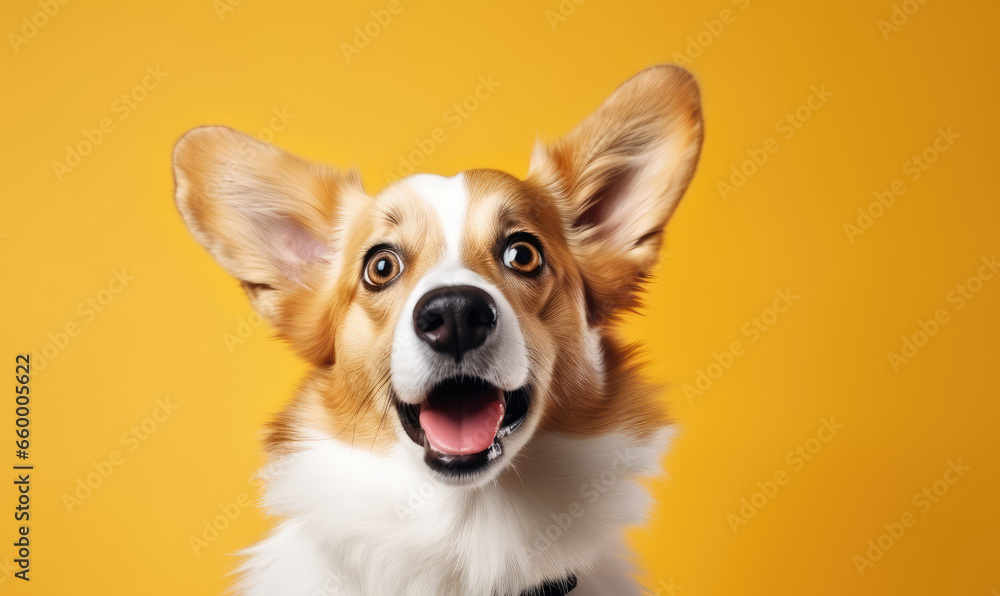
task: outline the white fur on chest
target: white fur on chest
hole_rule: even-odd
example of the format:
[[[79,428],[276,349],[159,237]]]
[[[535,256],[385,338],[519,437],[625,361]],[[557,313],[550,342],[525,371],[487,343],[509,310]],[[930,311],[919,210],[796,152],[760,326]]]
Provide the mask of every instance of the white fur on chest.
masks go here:
[[[401,443],[382,456],[330,439],[306,442],[301,451],[276,462],[265,470],[265,508],[284,519],[271,536],[247,551],[240,590],[247,595],[362,596],[406,595],[423,596],[517,596],[525,588],[575,572],[581,583],[572,596],[605,593],[638,594],[622,556],[622,526],[643,523],[650,499],[635,478],[659,473],[659,457],[671,433],[669,427],[641,441],[619,433],[588,438],[540,433],[495,481],[478,488],[445,485],[434,480],[428,469],[416,465]]]

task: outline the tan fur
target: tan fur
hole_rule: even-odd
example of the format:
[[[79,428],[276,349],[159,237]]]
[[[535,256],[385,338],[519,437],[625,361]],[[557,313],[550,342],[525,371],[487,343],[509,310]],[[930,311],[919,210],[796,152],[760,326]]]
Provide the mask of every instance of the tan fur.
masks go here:
[[[600,321],[637,306],[638,291],[656,260],[662,241],[662,231],[693,176],[701,146],[702,128],[699,90],[691,74],[676,66],[661,66],[644,70],[625,83],[593,114],[552,147],[537,145],[528,176],[529,183],[546,188],[563,208],[566,219],[568,240],[585,269],[591,318]]]
[[[623,428],[642,437],[669,423],[656,390],[643,381],[632,347],[625,346],[614,336],[615,315],[639,305],[638,294],[658,256],[663,229],[692,177],[700,148],[702,130],[698,90],[690,74],[670,66],[647,69],[620,87],[594,114],[552,147],[538,146],[526,181],[494,170],[473,170],[465,173],[470,202],[464,227],[463,264],[502,290],[516,312],[528,347],[542,430],[596,435]],[[278,453],[293,441],[305,439],[310,427],[367,449],[383,449],[394,441],[397,422],[390,398],[389,363],[394,325],[405,299],[422,275],[438,261],[443,249],[443,230],[430,208],[399,184],[373,198],[364,193],[356,174],[340,175],[224,127],[196,128],[179,141],[174,154],[178,209],[194,235],[231,275],[239,279],[255,306],[313,367],[292,403],[271,423],[267,447]],[[529,232],[541,239],[546,267],[540,276],[528,279],[504,267],[498,257],[502,241],[512,232]],[[365,253],[379,242],[399,247],[406,268],[400,278],[377,293],[364,289],[360,279]],[[603,370],[593,362],[595,333],[604,359]]]
[[[325,282],[322,287],[330,289],[315,301],[326,304],[321,319],[311,323],[327,330],[332,340],[336,336],[336,356],[329,365],[315,368],[302,386],[295,401],[271,423],[266,445],[270,450],[279,451],[291,441],[302,439],[301,429],[319,429],[333,437],[370,450],[388,447],[395,439],[395,411],[392,407],[389,383],[389,362],[395,313],[399,313],[403,301],[422,274],[438,260],[443,235],[438,223],[427,210],[404,189],[396,189],[369,201],[355,218],[366,223],[353,230],[343,245],[345,263],[336,279]],[[359,291],[358,282],[364,256],[370,246],[383,243],[400,247],[405,264],[405,275],[382,291],[370,294]],[[316,293],[305,292],[306,297]],[[366,299],[357,299],[363,293]]]

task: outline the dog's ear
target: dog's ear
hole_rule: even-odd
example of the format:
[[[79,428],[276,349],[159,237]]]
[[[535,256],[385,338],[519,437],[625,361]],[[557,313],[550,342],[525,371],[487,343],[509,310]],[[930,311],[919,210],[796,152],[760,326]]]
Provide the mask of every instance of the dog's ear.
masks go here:
[[[527,181],[547,189],[561,206],[568,240],[581,268],[586,285],[591,323],[601,323],[624,309],[637,307],[637,291],[657,260],[665,226],[694,174],[703,137],[699,90],[692,75],[678,66],[666,65],[645,69],[621,85],[594,113],[552,146],[537,145]]]
[[[349,195],[363,194],[356,174],[343,177],[330,167],[311,163],[237,131],[224,127],[201,127],[190,131],[177,142],[173,155],[177,207],[193,235],[229,273],[241,281],[256,309],[273,323],[281,300],[285,295],[308,284],[311,268],[328,265],[336,254],[334,234],[339,207]]]

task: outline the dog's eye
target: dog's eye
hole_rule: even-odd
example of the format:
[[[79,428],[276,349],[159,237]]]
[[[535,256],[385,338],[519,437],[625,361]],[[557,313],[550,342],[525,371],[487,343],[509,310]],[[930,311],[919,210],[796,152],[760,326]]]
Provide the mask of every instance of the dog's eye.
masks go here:
[[[379,287],[389,283],[399,276],[403,270],[403,263],[396,253],[387,249],[382,249],[371,256],[366,263],[364,269],[364,280],[371,286]]]
[[[538,270],[542,264],[542,256],[540,251],[537,246],[525,239],[515,237],[509,241],[503,253],[503,262],[505,266],[521,273],[532,273]]]

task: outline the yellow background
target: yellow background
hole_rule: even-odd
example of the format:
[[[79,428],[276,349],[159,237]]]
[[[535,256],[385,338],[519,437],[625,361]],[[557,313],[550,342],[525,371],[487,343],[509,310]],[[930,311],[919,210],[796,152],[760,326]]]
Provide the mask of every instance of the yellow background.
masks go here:
[[[257,135],[282,108],[295,117],[273,137],[276,144],[310,158],[361,170],[370,192],[436,127],[448,133],[419,169],[446,174],[486,165],[524,175],[536,132],[552,139],[578,122],[623,80],[647,65],[685,57],[702,85],[707,135],[699,171],[673,222],[645,318],[628,319],[626,335],[646,342],[681,431],[665,463],[670,477],[654,483],[658,505],[647,528],[632,535],[653,594],[952,594],[995,596],[1000,588],[997,338],[1000,331],[1000,281],[989,281],[960,311],[946,296],[998,251],[997,150],[998,3],[965,1],[896,2],[913,13],[886,40],[877,23],[893,18],[892,0],[805,3],[788,0],[623,3],[598,0],[562,4],[566,20],[553,19],[560,2],[410,2],[348,63],[342,49],[386,2],[245,2],[222,14],[211,0],[175,2],[69,2],[18,49],[3,44],[3,191],[0,224],[2,355],[9,369],[0,405],[0,577],[2,594],[215,594],[224,590],[234,551],[258,538],[269,526],[256,510],[246,508],[197,556],[190,543],[224,506],[255,495],[249,478],[260,462],[260,426],[287,398],[304,367],[260,325],[230,350],[225,335],[247,335],[240,321],[256,322],[239,288],[188,235],[173,207],[170,153],[175,139],[197,124],[225,124]],[[13,359],[17,352],[42,350],[70,322],[81,328],[32,379],[32,582],[13,580],[5,567],[13,558]],[[950,318],[913,358],[894,372],[886,355],[942,307]],[[70,514],[62,498],[116,449],[125,461]],[[863,576],[854,559],[907,511],[917,520]],[[908,189],[851,243],[843,228],[897,179]],[[52,166],[106,117],[115,127],[61,182]],[[686,400],[684,389],[735,340],[746,348],[703,395]],[[717,185],[771,137],[779,149],[724,201]],[[939,126],[961,135],[915,183],[902,168],[932,144]],[[780,470],[790,479],[735,533],[728,517]],[[742,330],[787,287],[800,298],[752,343]],[[844,427],[797,471],[785,455],[810,440],[829,416]],[[950,460],[972,468],[926,513],[912,499],[944,477]],[[501,85],[453,130],[444,112],[474,92],[481,75]],[[775,124],[807,101],[813,86],[834,93],[786,140]],[[132,452],[122,439],[168,396],[178,407]],[[40,9],[36,1],[16,0],[0,8],[0,33],[17,33]],[[158,66],[167,74],[123,120],[120,100]],[[77,306],[99,295],[113,299],[88,322]],[[118,294],[100,294],[120,270],[135,278]]]

